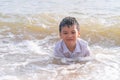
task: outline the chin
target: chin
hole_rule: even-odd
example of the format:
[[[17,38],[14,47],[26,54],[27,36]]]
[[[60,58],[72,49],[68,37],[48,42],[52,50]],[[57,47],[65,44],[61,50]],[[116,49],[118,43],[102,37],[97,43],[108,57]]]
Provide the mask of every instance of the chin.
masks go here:
[[[76,42],[70,41],[66,43],[69,45],[74,45],[75,43]]]

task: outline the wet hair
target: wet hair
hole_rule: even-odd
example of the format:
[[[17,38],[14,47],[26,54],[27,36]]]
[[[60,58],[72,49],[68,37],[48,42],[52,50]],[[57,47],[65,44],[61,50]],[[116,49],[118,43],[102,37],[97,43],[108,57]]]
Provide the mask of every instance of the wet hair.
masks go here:
[[[61,32],[62,28],[66,26],[68,27],[72,27],[70,26],[76,25],[77,27],[78,32],[80,29],[78,21],[77,22],[76,18],[72,17],[66,17],[64,18],[63,19],[60,23],[59,26],[59,32]]]

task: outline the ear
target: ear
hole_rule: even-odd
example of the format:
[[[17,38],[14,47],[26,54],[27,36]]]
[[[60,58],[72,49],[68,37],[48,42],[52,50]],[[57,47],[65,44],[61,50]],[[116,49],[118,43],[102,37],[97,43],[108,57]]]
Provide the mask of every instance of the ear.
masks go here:
[[[78,33],[78,37],[80,37],[80,30]]]

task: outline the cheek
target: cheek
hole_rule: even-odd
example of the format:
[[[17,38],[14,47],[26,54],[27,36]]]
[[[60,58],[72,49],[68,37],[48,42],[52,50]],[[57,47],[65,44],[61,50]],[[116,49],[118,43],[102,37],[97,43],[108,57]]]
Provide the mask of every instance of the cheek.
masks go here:
[[[66,36],[61,33],[60,36],[61,39],[64,39]]]

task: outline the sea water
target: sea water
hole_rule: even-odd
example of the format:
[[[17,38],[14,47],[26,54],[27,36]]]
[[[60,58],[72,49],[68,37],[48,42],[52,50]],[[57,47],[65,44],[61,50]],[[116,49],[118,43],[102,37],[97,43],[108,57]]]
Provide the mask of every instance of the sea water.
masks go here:
[[[120,0],[0,0],[0,80],[119,80],[120,78],[120,4]],[[55,43],[60,39],[59,36],[58,26],[60,21],[67,16],[72,16],[76,18],[80,24],[81,38],[88,41],[92,53],[92,57],[87,58],[73,59],[68,59],[64,58],[60,59],[53,57],[53,51]]]

